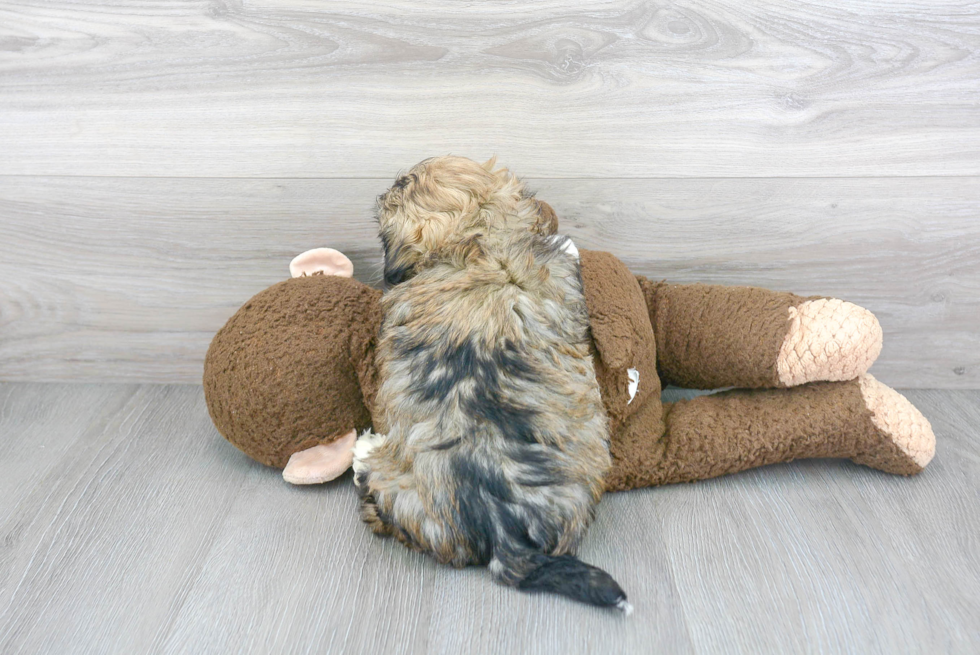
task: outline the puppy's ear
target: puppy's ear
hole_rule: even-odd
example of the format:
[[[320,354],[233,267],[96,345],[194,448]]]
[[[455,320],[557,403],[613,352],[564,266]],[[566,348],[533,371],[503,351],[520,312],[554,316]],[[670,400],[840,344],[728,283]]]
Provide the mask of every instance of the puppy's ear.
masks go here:
[[[433,251],[432,256],[447,259],[452,262],[456,266],[461,268],[475,263],[486,256],[482,243],[483,234],[477,233],[468,236],[460,240],[447,245],[438,251]]]
[[[410,278],[414,273],[414,267],[405,261],[400,248],[392,245],[390,239],[386,234],[382,234],[381,238],[384,254],[383,278],[386,289],[394,286]]]
[[[488,173],[493,173],[496,167],[497,157],[496,153],[492,157],[482,164],[482,166]]]
[[[557,215],[551,206],[547,203],[541,200],[535,199],[538,211],[538,217],[531,228],[532,232],[545,236],[550,236],[556,234],[558,230],[558,219]]]
[[[407,268],[392,268],[386,265],[384,272],[384,282],[386,287],[389,288],[401,283],[411,277]]]

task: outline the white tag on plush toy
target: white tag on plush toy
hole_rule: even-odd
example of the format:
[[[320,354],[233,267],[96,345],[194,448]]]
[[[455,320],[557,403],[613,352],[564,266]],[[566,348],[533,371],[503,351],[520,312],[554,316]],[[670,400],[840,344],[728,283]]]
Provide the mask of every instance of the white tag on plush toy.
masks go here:
[[[580,259],[579,252],[573,241],[568,237],[564,235],[554,235],[550,237],[553,242],[558,242],[565,241],[562,250],[573,257],[577,260]]]
[[[629,380],[628,389],[630,398],[627,404],[631,403],[635,397],[638,388],[639,374],[637,369],[630,368],[627,372]]]

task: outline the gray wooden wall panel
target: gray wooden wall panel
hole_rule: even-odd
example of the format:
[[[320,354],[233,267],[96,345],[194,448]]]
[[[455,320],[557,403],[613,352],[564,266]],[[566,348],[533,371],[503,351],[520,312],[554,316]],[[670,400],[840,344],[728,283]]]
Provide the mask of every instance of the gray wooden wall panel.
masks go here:
[[[373,279],[378,262],[370,220],[371,200],[399,170],[426,156],[450,151],[479,158],[495,153],[522,175],[533,177],[583,245],[610,249],[641,273],[678,280],[751,284],[848,297],[877,311],[889,335],[877,373],[892,385],[975,387],[980,380],[977,230],[980,166],[980,5],[967,0],[914,3],[768,0],[762,3],[620,0],[462,5],[429,0],[366,3],[299,0],[161,2],[138,0],[87,3],[5,0],[0,12],[0,380],[196,381],[210,335],[245,298],[280,278],[287,259],[310,245],[331,244],[351,254],[362,279]]]
[[[0,379],[198,382],[204,353],[213,333],[252,294],[286,277],[289,258],[308,247],[330,245],[350,254],[360,280],[376,282],[380,259],[372,218],[373,200],[389,180],[284,180],[20,177],[0,178]],[[584,247],[609,250],[625,260],[635,272],[672,281],[743,284],[844,297],[867,306],[879,316],[886,333],[885,350],[874,371],[884,382],[901,387],[977,387],[980,375],[980,178],[859,179],[528,180],[558,211],[564,229]]]
[[[0,8],[0,174],[162,176],[385,177],[423,157],[450,151],[479,158],[497,152],[525,174],[544,177],[980,175],[980,6],[971,0],[896,3],[882,0],[797,2],[793,0],[640,2],[624,0],[530,3],[362,2],[317,2],[310,0],[157,2],[145,0],[91,3],[6,0]]]

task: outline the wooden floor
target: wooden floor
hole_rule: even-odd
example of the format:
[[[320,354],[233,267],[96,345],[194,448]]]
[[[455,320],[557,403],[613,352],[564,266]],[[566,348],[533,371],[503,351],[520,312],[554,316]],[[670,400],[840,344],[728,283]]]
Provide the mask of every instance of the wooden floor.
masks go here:
[[[301,488],[286,485],[276,471],[255,464],[222,440],[210,423],[199,385],[0,384],[0,653],[276,652],[419,653],[796,653],[976,653],[980,645],[980,391],[908,391],[908,395],[934,423],[938,439],[937,457],[922,475],[909,479],[892,477],[845,462],[818,460],[771,467],[716,480],[605,496],[581,555],[611,572],[627,590],[636,609],[630,618],[551,597],[526,595],[492,584],[485,569],[452,570],[371,534],[358,519],[350,476],[324,486]]]

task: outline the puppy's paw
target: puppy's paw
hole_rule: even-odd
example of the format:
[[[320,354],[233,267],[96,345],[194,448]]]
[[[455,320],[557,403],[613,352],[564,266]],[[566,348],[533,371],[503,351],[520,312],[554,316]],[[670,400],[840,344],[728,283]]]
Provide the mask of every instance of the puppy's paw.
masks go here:
[[[354,444],[353,451],[353,459],[352,466],[355,474],[354,479],[355,485],[360,486],[369,470],[369,466],[367,460],[372,452],[385,441],[385,435],[376,434],[369,429],[363,432]]]

